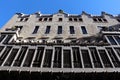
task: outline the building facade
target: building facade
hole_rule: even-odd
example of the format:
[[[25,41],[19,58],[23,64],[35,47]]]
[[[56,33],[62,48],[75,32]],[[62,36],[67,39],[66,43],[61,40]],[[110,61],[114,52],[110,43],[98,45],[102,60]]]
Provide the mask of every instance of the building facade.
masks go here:
[[[43,14],[39,12],[33,14],[29,14],[17,13],[6,23],[0,31],[0,79],[11,80],[120,80],[120,15],[114,16],[110,14],[103,12],[99,16],[95,16],[84,12],[83,11],[81,15],[76,15],[65,13],[64,11],[60,10],[57,13],[53,14]]]

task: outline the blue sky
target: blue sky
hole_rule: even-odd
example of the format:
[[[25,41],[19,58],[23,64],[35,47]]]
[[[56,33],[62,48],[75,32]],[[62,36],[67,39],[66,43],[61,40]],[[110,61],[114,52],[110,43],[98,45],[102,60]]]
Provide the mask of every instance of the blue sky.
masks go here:
[[[28,14],[31,14],[39,11],[44,14],[50,14],[55,13],[60,9],[61,9],[68,13],[73,14],[81,14],[82,11],[84,11],[91,14],[100,15],[101,11],[104,11],[108,13],[116,15],[116,14],[120,14],[120,0],[0,0],[0,27],[2,27],[15,13],[20,12]]]

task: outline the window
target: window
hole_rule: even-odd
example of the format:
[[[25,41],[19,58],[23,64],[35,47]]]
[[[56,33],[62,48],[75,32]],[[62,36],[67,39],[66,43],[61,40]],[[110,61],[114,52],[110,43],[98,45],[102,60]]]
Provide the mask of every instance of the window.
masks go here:
[[[70,50],[64,49],[63,52],[63,67],[66,68],[71,68],[72,67],[71,58],[71,51]]]
[[[21,18],[20,21],[23,21],[24,18]]]
[[[15,30],[19,28],[19,32],[22,30],[23,26],[15,26]]]
[[[34,34],[36,34],[39,28],[39,26],[35,26],[33,33]]]
[[[46,29],[45,34],[49,34],[50,32],[50,30],[51,26],[47,26]]]
[[[79,21],[83,21],[82,18],[79,18]]]
[[[62,18],[59,18],[59,21],[62,21]]]
[[[58,29],[57,34],[62,34],[62,26],[58,26]]]
[[[97,22],[97,19],[95,18],[93,18],[93,21]]]
[[[72,21],[72,18],[69,18],[69,21]]]
[[[47,18],[44,18],[44,21],[47,21]]]
[[[52,21],[52,18],[49,18],[49,21]]]
[[[89,48],[90,50],[93,61],[95,67],[98,68],[102,67],[102,65],[100,61],[100,59],[98,55],[98,53],[95,47],[91,47]]]
[[[102,22],[102,19],[100,18],[97,19],[99,20],[97,21]]]
[[[83,34],[87,34],[87,30],[86,30],[85,26],[81,26],[82,32]]]
[[[115,67],[120,67],[120,62],[116,55],[115,54],[115,53],[112,48],[106,48],[110,57],[111,57],[111,59]]]
[[[25,21],[28,21],[28,18],[25,18]]]
[[[39,21],[42,21],[42,18],[39,18]]]
[[[70,34],[75,34],[74,27],[75,26],[71,26],[69,27],[70,29]]]
[[[26,18],[21,18],[20,21],[28,21],[28,17]]]
[[[117,44],[113,38],[112,36],[107,36],[108,39],[112,45],[117,45]]]
[[[105,22],[107,22],[107,20],[105,19],[102,20]]]
[[[102,18],[94,17],[93,20],[95,22],[106,22],[108,21],[104,18]]]
[[[117,19],[118,22],[120,22],[120,19]]]
[[[74,18],[74,21],[77,22],[77,18]]]
[[[83,56],[84,67],[87,68],[91,68],[92,66],[89,54],[88,50],[81,50],[82,58]]]
[[[114,36],[114,37],[119,44],[120,44],[120,37],[118,36]]]
[[[101,57],[103,63],[105,67],[112,67],[111,63],[107,55],[105,50],[98,50]]]

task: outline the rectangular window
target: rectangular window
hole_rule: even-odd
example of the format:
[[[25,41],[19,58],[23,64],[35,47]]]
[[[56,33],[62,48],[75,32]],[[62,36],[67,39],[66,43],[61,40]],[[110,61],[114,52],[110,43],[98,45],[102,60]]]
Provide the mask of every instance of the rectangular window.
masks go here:
[[[63,50],[63,67],[66,68],[71,68],[72,67],[71,58],[71,51],[69,50]]]
[[[117,43],[115,41],[112,36],[107,36],[107,37],[109,41],[112,45],[117,45]]]
[[[107,22],[107,20],[105,19],[102,20],[105,22]]]
[[[54,56],[54,60],[53,67],[57,68],[61,68],[62,57],[61,59],[62,55],[62,47],[55,47]]]
[[[47,26],[46,29],[45,34],[49,34],[50,32],[50,30],[51,26]]]
[[[52,18],[49,18],[49,21],[52,21]]]
[[[118,36],[114,36],[114,37],[119,44],[120,44],[120,37]]]
[[[86,68],[91,68],[92,66],[89,54],[88,50],[81,50],[82,55],[84,64],[85,69]]]
[[[59,21],[62,21],[62,18],[59,18]]]
[[[87,34],[87,30],[86,30],[85,26],[81,26],[82,32],[83,34]]]
[[[111,59],[115,67],[120,67],[120,62],[116,55],[115,54],[115,53],[112,48],[106,48],[110,57],[111,57]]]
[[[42,18],[39,18],[39,21],[42,21]]]
[[[75,68],[82,68],[82,66],[80,54],[79,47],[72,47],[73,60],[74,64],[73,62]]]
[[[40,67],[41,65],[43,55],[44,49],[44,47],[38,47],[35,59],[33,65],[33,67]]]
[[[44,67],[48,68],[49,67],[50,68],[51,67],[52,57],[53,50],[51,49],[46,49],[44,60],[43,68]]]
[[[72,21],[72,18],[69,18],[69,21]]]
[[[97,19],[95,18],[92,19],[94,20],[92,21],[97,22]]]
[[[99,54],[100,54],[102,60],[105,67],[112,67],[111,63],[105,51],[106,50],[99,50]]]
[[[57,34],[62,34],[62,26],[58,26],[58,29]]]
[[[74,18],[74,21],[77,22],[77,18]]]
[[[79,21],[83,21],[82,18],[79,18]]]
[[[100,57],[99,59],[98,53],[95,47],[91,47],[89,48],[90,50],[93,61],[95,67],[97,68],[101,68],[102,66],[101,62],[100,61]]]
[[[35,26],[33,33],[34,34],[36,34],[39,28],[39,26]]]
[[[47,21],[47,18],[44,18],[44,21]]]
[[[75,26],[71,26],[69,27],[70,29],[70,34],[75,34],[74,27]]]
[[[120,22],[120,19],[117,19],[118,22]]]

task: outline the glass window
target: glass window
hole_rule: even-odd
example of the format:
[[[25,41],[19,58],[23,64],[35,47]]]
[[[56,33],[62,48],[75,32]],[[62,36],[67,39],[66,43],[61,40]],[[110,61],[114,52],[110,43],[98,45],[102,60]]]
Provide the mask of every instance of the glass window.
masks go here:
[[[107,20],[105,19],[102,20],[105,22],[107,22]]]
[[[62,34],[62,26],[58,26],[58,29],[57,34]]]
[[[33,33],[34,34],[36,34],[39,28],[39,26],[35,26]]]
[[[74,18],[74,21],[77,21],[77,18]]]
[[[74,67],[77,68],[82,68],[82,66],[80,54],[79,47],[73,47],[72,50],[73,57]]]
[[[39,21],[42,21],[42,18],[39,18]]]
[[[63,50],[63,67],[66,68],[71,68],[72,67],[71,58],[71,51],[69,50]]]
[[[47,18],[44,18],[44,21],[47,21]]]
[[[70,34],[75,34],[74,27],[75,26],[71,26],[69,27],[70,29]]]
[[[111,57],[113,63],[115,67],[120,67],[120,62],[116,55],[115,54],[115,53],[112,48],[106,48],[110,57]]]
[[[55,49],[54,54],[55,52],[54,57],[53,67],[57,68],[61,68],[62,57],[61,59],[62,55],[62,47],[55,47]]]
[[[79,18],[79,21],[83,21],[82,18]]]
[[[49,34],[50,32],[50,30],[51,26],[47,26],[46,29],[45,34]]]
[[[25,21],[28,21],[28,18],[25,18]]]
[[[52,18],[49,18],[49,21],[52,21]]]
[[[44,60],[43,68],[44,67],[51,67],[52,57],[53,50],[51,49],[46,49]]]
[[[69,21],[72,21],[72,18],[69,18]]]
[[[59,21],[62,21],[62,18],[59,18]]]
[[[119,44],[120,44],[120,37],[118,36],[114,36],[114,37]]]
[[[100,57],[99,59],[98,53],[96,49],[97,48],[91,47],[90,50],[92,57],[94,65],[96,68],[101,68],[102,66],[102,65],[100,61]]]
[[[93,21],[97,22],[97,19],[95,18],[93,18]]]
[[[85,69],[86,68],[91,68],[92,66],[89,54],[88,50],[81,50],[82,55],[84,64]]]
[[[107,36],[108,39],[112,45],[117,45],[117,44],[113,38],[112,36]]]
[[[106,50],[99,50],[99,53],[103,62],[105,67],[112,67],[112,66],[108,57],[105,51]]]
[[[81,26],[82,32],[83,34],[87,34],[87,30],[86,30],[85,26]]]
[[[120,19],[117,19],[118,22],[120,22]]]

